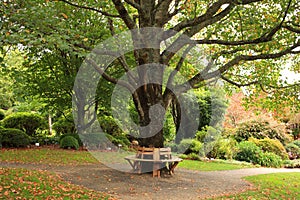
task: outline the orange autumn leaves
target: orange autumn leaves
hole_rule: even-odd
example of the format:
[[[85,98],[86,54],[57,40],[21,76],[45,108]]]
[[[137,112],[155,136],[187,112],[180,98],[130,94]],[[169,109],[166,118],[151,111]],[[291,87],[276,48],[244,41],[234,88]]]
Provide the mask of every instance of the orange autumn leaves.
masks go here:
[[[51,173],[38,170],[33,171],[29,170],[22,169],[18,169],[0,168],[0,179],[1,183],[0,188],[0,199],[110,199],[114,199],[105,194],[74,185],[64,181],[57,175]]]

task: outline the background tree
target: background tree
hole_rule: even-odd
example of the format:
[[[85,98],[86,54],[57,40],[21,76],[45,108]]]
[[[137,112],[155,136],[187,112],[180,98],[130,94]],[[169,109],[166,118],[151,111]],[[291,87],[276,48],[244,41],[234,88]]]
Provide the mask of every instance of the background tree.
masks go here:
[[[262,91],[268,92],[267,103],[284,102],[293,103],[298,100],[299,83],[291,86],[279,79],[281,71],[285,66],[287,60],[291,60],[291,70],[299,70],[297,63],[299,59],[299,0],[274,0],[270,1],[254,0],[217,0],[213,1],[149,0],[126,1],[114,0],[102,2],[88,1],[43,1],[35,0],[30,2],[20,1],[5,2],[1,10],[5,13],[0,21],[5,22],[1,31],[1,41],[5,43],[18,44],[27,41],[26,47],[30,52],[38,57],[50,48],[43,45],[46,41],[64,41],[58,45],[63,48],[77,50],[81,53],[92,48],[94,43],[84,42],[92,37],[90,28],[99,28],[99,23],[107,23],[112,34],[127,30],[141,30],[134,33],[132,46],[136,47],[138,39],[150,48],[136,49],[129,57],[123,56],[117,58],[121,65],[110,65],[111,72],[117,72],[116,68],[123,67],[123,72],[127,72],[131,68],[153,63],[160,64],[146,68],[139,68],[138,73],[133,77],[128,77],[129,81],[123,85],[129,88],[142,82],[142,86],[132,92],[134,104],[139,115],[139,125],[146,128],[151,122],[149,112],[151,107],[155,105],[161,105],[163,115],[176,95],[186,92],[191,89],[201,87],[208,82],[214,82],[221,79],[235,86],[250,86],[252,96],[258,94]],[[185,82],[176,84],[177,71],[181,72],[184,64],[188,62],[188,53],[196,46],[200,46],[212,59],[204,66],[189,65],[190,75]],[[76,19],[73,23],[65,23],[67,27],[57,30],[57,25],[71,18],[75,19],[78,12],[87,16],[85,33],[77,35]],[[159,147],[163,146],[163,130],[153,136],[140,140],[141,145]],[[92,60],[88,60],[90,65],[100,72],[106,80],[112,83],[116,83],[117,78],[114,73],[105,73],[104,69]],[[39,25],[44,23],[48,26],[46,34],[37,35],[31,29]],[[160,66],[166,66],[173,72],[168,75],[167,89],[163,88],[162,77],[165,73],[165,67]],[[144,33],[145,27],[156,27],[165,30],[152,35],[148,32]],[[152,78],[154,73],[157,84],[144,84],[146,79]],[[165,47],[161,46],[168,38],[171,42]],[[134,59],[134,65],[127,65],[126,61],[127,61]],[[46,17],[50,12],[54,17]],[[148,73],[146,69],[152,69],[156,67]]]

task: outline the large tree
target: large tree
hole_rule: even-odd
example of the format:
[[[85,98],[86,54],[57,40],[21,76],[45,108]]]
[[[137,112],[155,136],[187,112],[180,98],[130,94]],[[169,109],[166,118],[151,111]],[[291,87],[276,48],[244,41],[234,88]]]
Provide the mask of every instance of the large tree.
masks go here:
[[[32,8],[24,7],[25,1],[6,1],[3,9],[7,12],[1,20],[7,22],[14,19],[14,23],[19,20],[19,26],[10,26],[2,35],[3,41],[19,43],[23,41],[15,41],[14,37],[31,29],[27,19],[19,18],[13,18],[19,13],[40,12],[40,17],[35,17],[35,23],[48,23],[47,34],[39,38],[38,44],[41,48],[45,36],[53,39],[51,32],[57,33],[56,27],[52,20],[57,20],[57,16],[60,16],[60,21],[72,18],[78,10],[85,13],[91,13],[98,18],[99,23],[107,22],[108,26],[101,28],[110,30],[113,35],[129,29],[132,33],[131,44],[134,50],[130,54],[122,55],[117,51],[102,51],[98,48],[94,53],[116,56],[116,62],[109,63],[109,67],[99,65],[91,56],[86,60],[87,64],[96,69],[104,79],[112,83],[122,85],[132,93],[132,99],[139,116],[139,122],[142,138],[140,139],[141,145],[159,147],[163,146],[163,131],[159,130],[152,136],[143,139],[144,131],[152,132],[151,128],[142,129],[151,123],[151,111],[155,107],[156,114],[163,115],[175,98],[191,89],[201,87],[206,84],[215,82],[221,79],[235,86],[249,86],[252,95],[264,91],[269,93],[268,98],[292,103],[297,101],[299,96],[299,83],[289,85],[280,79],[280,74],[282,69],[286,67],[288,62],[291,66],[291,70],[299,71],[299,51],[300,42],[299,37],[300,29],[299,0],[273,0],[269,1],[255,0],[216,0],[212,1],[186,0],[115,0],[99,2],[95,1],[70,1],[66,0],[54,1],[45,1],[33,0]],[[85,51],[93,49],[93,44],[86,42],[89,36],[75,36],[76,24],[72,23],[62,37],[72,37],[66,40],[70,45],[62,47]],[[210,58],[206,65],[197,66],[197,57],[192,63],[189,54],[195,47],[200,47]],[[47,10],[54,4],[68,6],[70,14],[66,14],[63,9],[55,13],[56,18],[45,19],[39,9]],[[118,82],[119,76],[114,77],[116,71],[121,71],[127,74],[127,79]],[[176,81],[179,72],[187,77],[185,81]],[[148,27],[158,28],[162,31],[149,32]],[[167,75],[167,84],[163,84],[163,76]],[[136,73],[129,73],[134,67],[138,67]],[[155,81],[150,83],[146,81],[153,79],[153,75]],[[36,56],[40,53],[35,50]],[[54,12],[50,8],[48,12]],[[24,19],[28,23],[22,23]],[[135,89],[137,85],[142,86]],[[89,26],[94,27],[93,23]],[[95,20],[91,20],[94,24]]]

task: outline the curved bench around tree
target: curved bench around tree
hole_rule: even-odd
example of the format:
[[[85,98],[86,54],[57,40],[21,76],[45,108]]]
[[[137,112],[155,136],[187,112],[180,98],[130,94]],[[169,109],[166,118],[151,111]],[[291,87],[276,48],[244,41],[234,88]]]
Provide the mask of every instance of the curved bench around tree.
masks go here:
[[[178,164],[178,163],[182,161],[182,159],[175,156],[172,156],[171,152],[171,148],[154,148],[142,147],[138,147],[136,155],[128,156],[124,158],[129,162],[129,163],[133,169],[133,171],[139,173],[139,174],[152,171],[153,177],[160,177],[161,171],[162,168],[166,168],[169,174],[174,174],[174,170]]]

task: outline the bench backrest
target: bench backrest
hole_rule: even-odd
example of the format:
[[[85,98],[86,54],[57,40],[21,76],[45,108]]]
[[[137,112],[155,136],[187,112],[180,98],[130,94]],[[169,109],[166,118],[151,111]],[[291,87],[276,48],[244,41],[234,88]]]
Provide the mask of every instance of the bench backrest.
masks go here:
[[[150,159],[157,160],[166,159],[170,159],[172,158],[171,153],[171,148],[156,148],[142,147],[138,147],[138,150],[136,156],[138,158],[145,158],[145,156],[149,158]],[[153,158],[150,158],[151,157]]]

